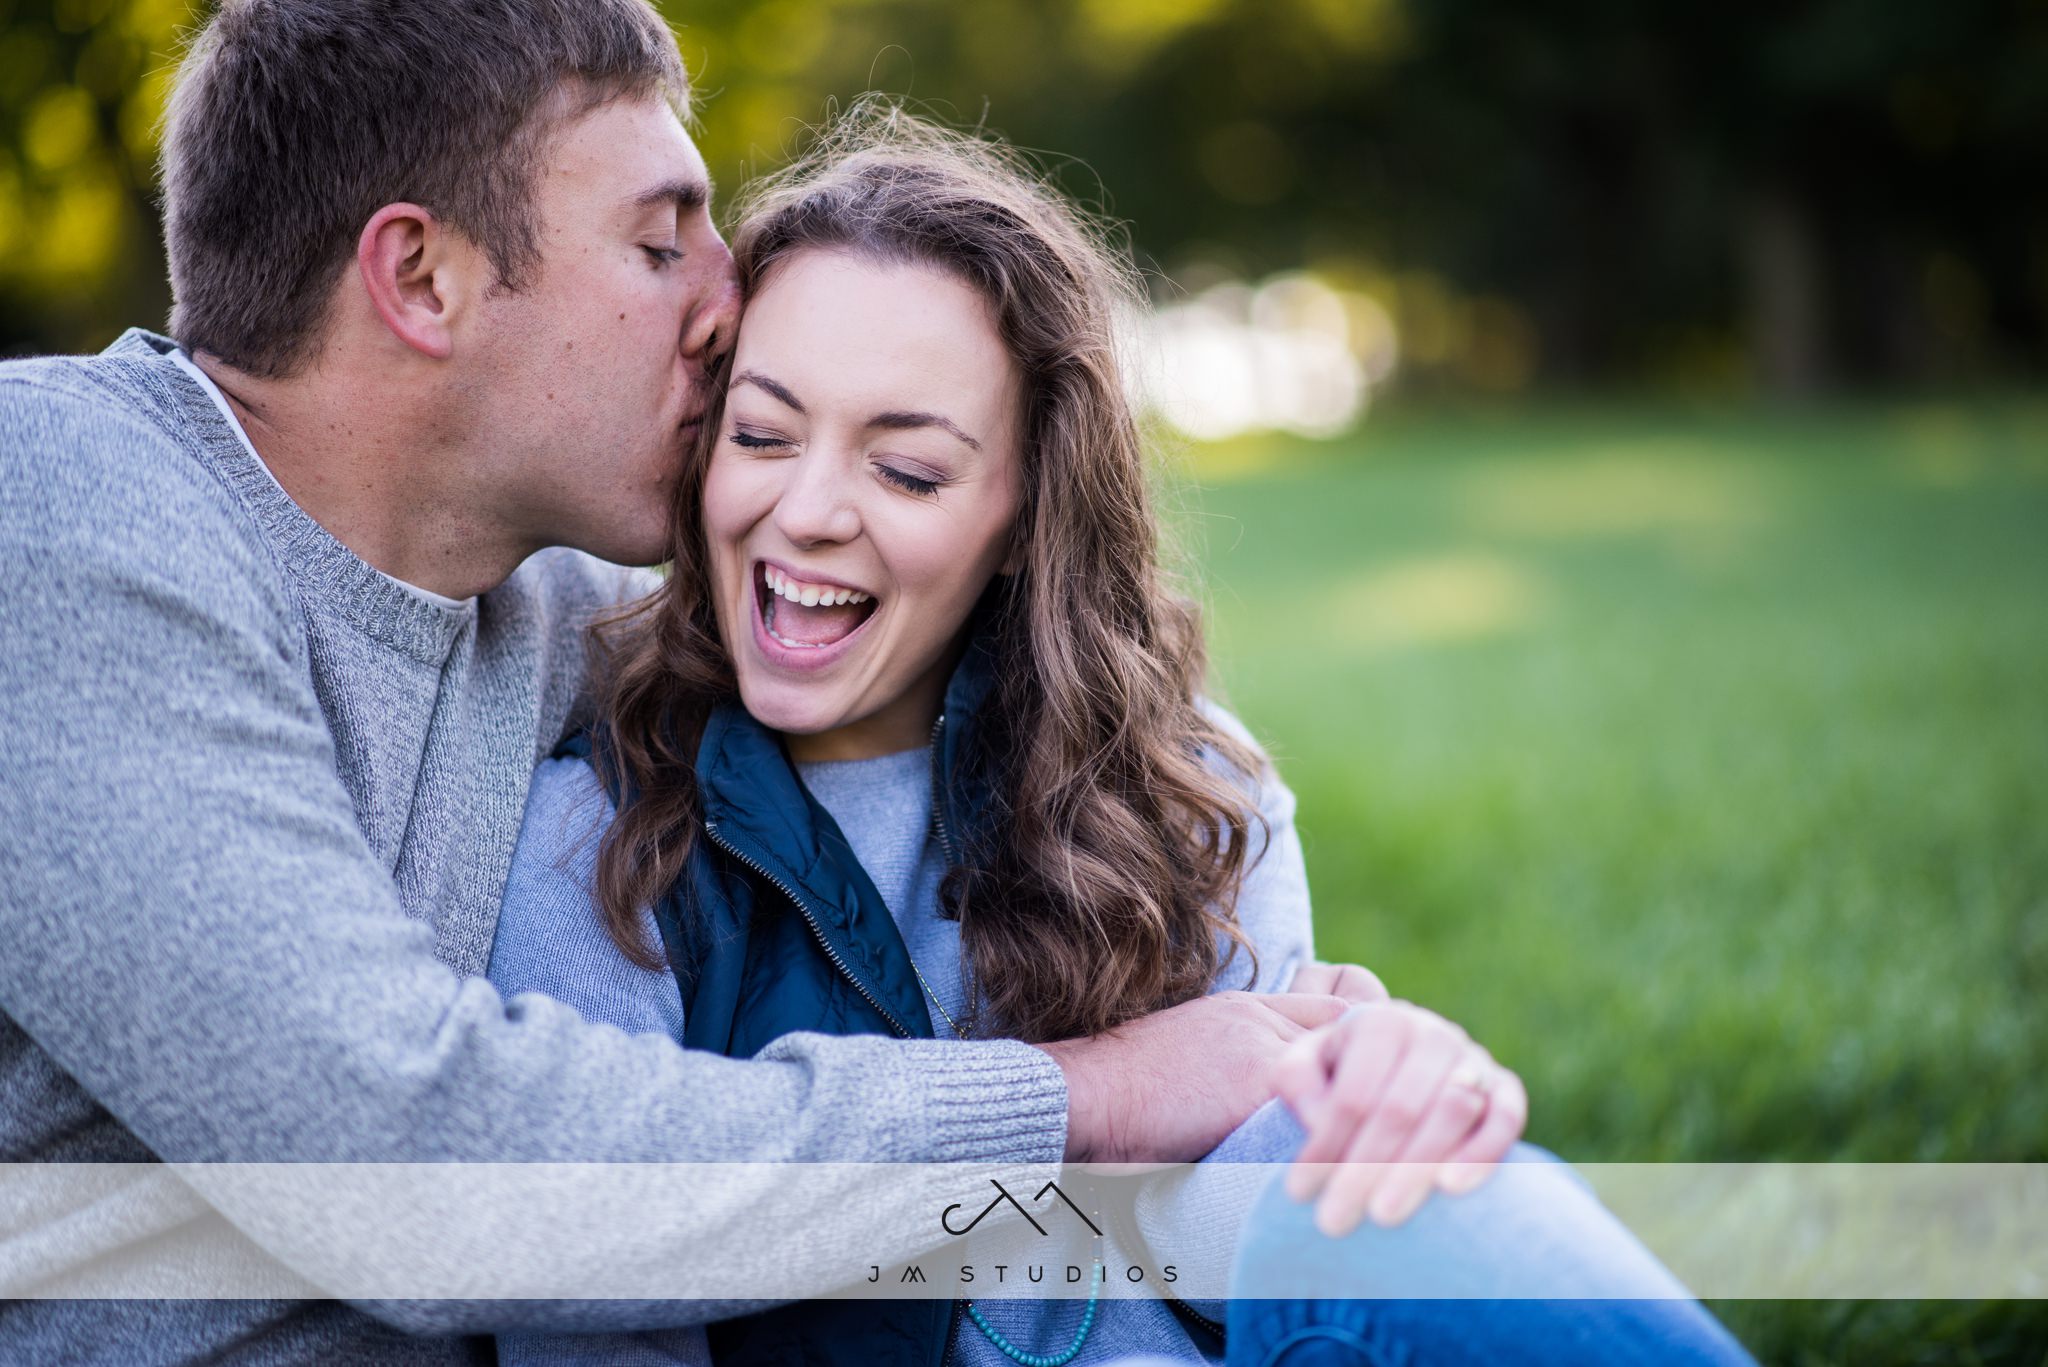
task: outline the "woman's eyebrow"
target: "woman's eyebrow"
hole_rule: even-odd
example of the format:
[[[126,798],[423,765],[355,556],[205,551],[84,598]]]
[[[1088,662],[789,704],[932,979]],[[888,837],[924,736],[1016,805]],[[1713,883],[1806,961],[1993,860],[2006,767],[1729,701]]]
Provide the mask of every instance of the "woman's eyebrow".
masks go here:
[[[907,430],[935,427],[945,430],[976,451],[983,449],[979,441],[951,420],[941,415],[925,411],[891,410],[874,415],[866,424],[870,429]],[[729,390],[748,384],[762,389],[799,414],[807,413],[805,406],[784,384],[758,371],[748,370],[737,373],[729,386]]]
[[[920,411],[892,411],[876,414],[869,422],[868,427],[890,430],[906,430],[930,427],[937,427],[947,431],[976,451],[982,450],[981,443],[952,421],[938,414]]]
[[[805,407],[787,387],[760,372],[749,370],[736,375],[729,386],[729,390],[750,384],[760,388],[800,414],[807,413]]]

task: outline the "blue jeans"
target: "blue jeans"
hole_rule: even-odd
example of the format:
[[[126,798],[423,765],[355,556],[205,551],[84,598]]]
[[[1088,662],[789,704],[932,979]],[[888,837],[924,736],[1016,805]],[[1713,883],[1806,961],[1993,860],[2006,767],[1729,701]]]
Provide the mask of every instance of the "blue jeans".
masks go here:
[[[1425,1367],[1429,1364],[1748,1364],[1754,1360],[1609,1211],[1569,1166],[1542,1149],[1522,1143],[1485,1185],[1465,1196],[1434,1194],[1405,1224],[1389,1231],[1367,1222],[1339,1240],[1325,1236],[1313,1226],[1313,1206],[1290,1199],[1276,1176],[1254,1206],[1236,1251],[1227,1314],[1227,1367]],[[1290,1111],[1277,1100],[1260,1109],[1205,1161],[1285,1162],[1306,1138]],[[1114,1367],[1150,1367],[1161,1359],[1125,1358]]]

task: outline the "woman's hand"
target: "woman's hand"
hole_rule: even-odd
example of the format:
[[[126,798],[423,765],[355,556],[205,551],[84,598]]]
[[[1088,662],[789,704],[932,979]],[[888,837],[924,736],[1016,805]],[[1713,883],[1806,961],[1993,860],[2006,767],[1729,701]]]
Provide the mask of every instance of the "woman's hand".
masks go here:
[[[1455,1195],[1477,1188],[1520,1136],[1526,1123],[1527,1095],[1520,1081],[1453,1023],[1412,1003],[1382,1000],[1357,1003],[1337,1020],[1303,1035],[1284,1050],[1274,1068],[1275,1087],[1301,1120],[1309,1136],[1287,1177],[1289,1194],[1299,1201],[1319,1196],[1317,1226],[1333,1238],[1349,1233],[1368,1212],[1378,1225],[1396,1226],[1414,1213],[1435,1186]]]
[[[1334,964],[1311,960],[1300,966],[1286,990],[1295,993],[1333,995],[1355,1003],[1386,1002],[1390,994],[1377,976],[1365,967],[1353,964]]]

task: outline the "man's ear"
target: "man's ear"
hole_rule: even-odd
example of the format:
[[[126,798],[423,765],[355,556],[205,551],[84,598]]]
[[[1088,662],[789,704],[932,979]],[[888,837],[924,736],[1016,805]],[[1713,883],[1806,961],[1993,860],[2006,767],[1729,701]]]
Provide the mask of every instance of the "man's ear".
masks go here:
[[[359,237],[357,255],[359,273],[374,311],[393,335],[408,346],[431,358],[445,359],[453,353],[455,317],[480,287],[470,279],[480,257],[426,209],[408,202],[383,206],[369,219]]]

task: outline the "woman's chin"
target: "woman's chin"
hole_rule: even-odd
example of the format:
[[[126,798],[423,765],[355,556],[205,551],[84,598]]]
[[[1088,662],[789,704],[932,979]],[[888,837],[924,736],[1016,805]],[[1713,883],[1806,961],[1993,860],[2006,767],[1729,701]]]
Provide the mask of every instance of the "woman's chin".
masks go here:
[[[766,728],[788,736],[815,736],[834,729],[843,723],[842,710],[827,704],[825,700],[791,695],[792,690],[780,686],[749,690],[743,685],[741,691],[742,704],[753,718]]]

